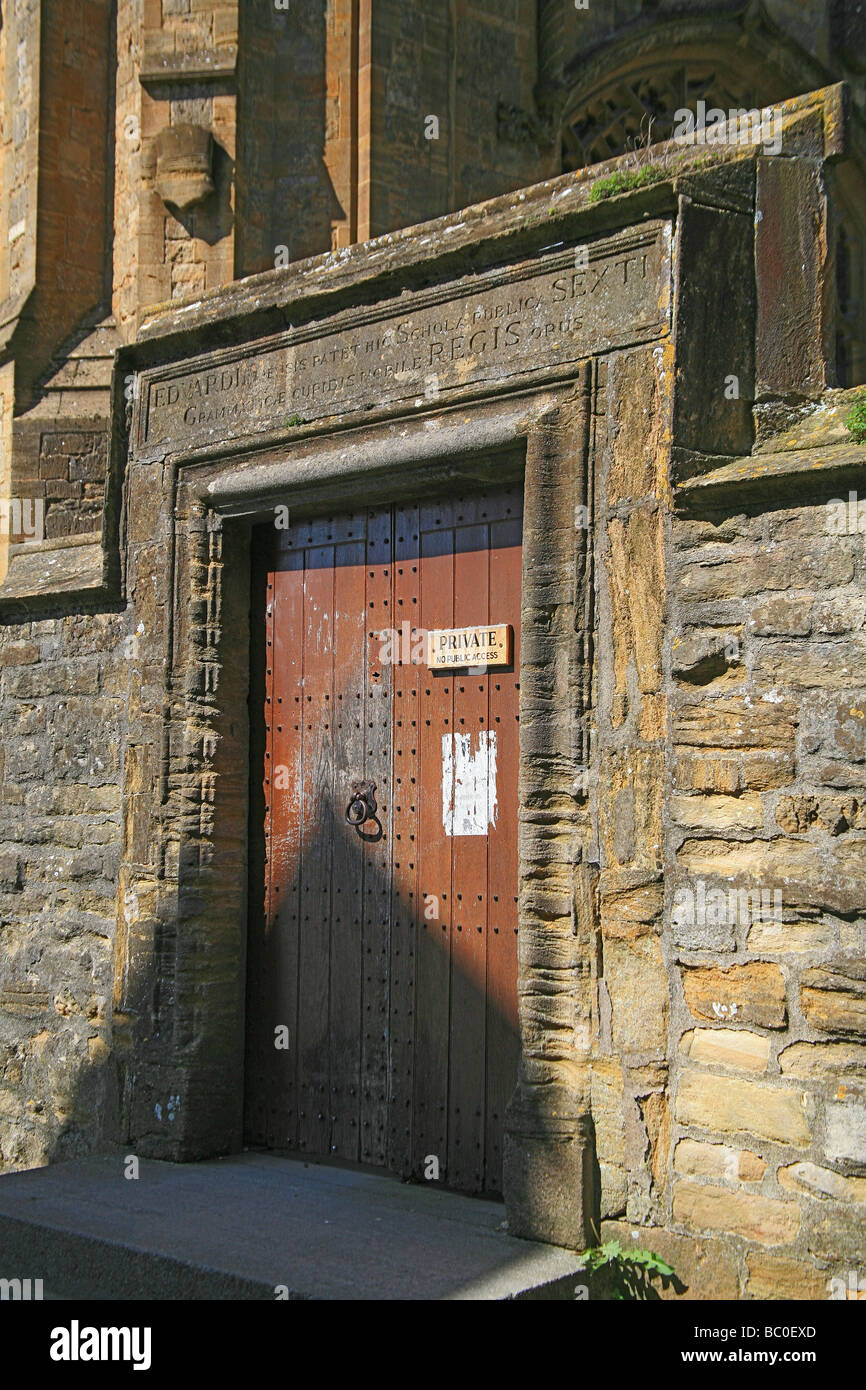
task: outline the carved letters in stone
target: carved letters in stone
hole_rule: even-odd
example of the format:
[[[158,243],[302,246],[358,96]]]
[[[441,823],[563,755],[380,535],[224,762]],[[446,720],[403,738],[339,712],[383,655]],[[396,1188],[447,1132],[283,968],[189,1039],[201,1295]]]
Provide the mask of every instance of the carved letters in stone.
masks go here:
[[[467,387],[509,388],[563,374],[588,354],[654,336],[663,330],[669,314],[669,224],[656,223],[596,242],[588,248],[588,265],[571,246],[498,271],[484,273],[305,327],[242,353],[237,350],[194,361],[187,370],[147,374],[137,448],[170,443],[173,448],[191,447],[360,411],[447,400]]]

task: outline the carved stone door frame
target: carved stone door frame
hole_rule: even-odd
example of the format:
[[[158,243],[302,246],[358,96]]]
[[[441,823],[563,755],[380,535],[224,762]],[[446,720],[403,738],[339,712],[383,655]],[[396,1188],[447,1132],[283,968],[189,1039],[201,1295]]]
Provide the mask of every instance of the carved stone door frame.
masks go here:
[[[589,789],[592,778],[592,405],[598,352],[666,337],[670,322],[670,223],[655,221],[596,243],[596,270],[579,269],[574,247],[505,271],[481,301],[449,283],[423,295],[420,323],[446,323],[448,296],[526,318],[510,368],[490,367],[477,338],[471,368],[445,367],[430,401],[387,386],[382,401],[360,410],[353,398],[338,421],[307,429],[294,443],[282,431],[234,421],[255,384],[255,409],[286,409],[276,381],[299,371],[296,348],[273,338],[178,358],[132,376],[134,399],[120,530],[124,590],[131,604],[135,635],[126,755],[124,855],[120,875],[114,1018],[122,1137],[146,1155],[187,1160],[232,1150],[241,1144],[249,763],[248,711],[250,534],[282,504],[295,513],[417,496],[502,478],[504,453],[524,475],[519,805],[518,985],[522,1063],[506,1124],[504,1183],[510,1230],[579,1249],[590,1239],[593,1159],[589,1099],[597,841]],[[562,362],[563,299],[592,287],[601,295],[596,334],[572,317]],[[214,425],[211,406],[183,408],[183,391],[218,392],[225,379],[232,410]],[[469,341],[459,334],[449,340],[458,359]],[[574,353],[572,331],[590,350]],[[170,414],[152,427],[155,407]],[[315,342],[328,342],[326,323]]]

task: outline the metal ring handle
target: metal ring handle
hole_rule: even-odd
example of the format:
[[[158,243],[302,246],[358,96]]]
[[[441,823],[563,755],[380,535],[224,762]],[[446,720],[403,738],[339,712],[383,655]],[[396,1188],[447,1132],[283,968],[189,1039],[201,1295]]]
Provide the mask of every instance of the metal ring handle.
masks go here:
[[[356,780],[351,785],[351,796],[346,808],[345,817],[347,823],[356,827],[362,826],[367,820],[376,818],[377,805],[375,795],[377,785],[374,781]]]

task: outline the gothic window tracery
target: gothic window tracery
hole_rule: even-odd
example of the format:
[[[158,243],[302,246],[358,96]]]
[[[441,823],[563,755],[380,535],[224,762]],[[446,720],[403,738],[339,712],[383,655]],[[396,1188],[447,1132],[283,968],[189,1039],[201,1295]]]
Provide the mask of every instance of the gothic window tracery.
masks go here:
[[[592,65],[593,79],[579,78],[564,101],[560,127],[561,171],[568,172],[632,152],[639,161],[643,150],[671,139],[678,110],[698,111],[698,102],[724,111],[761,109],[783,101],[808,88],[766,63],[744,66],[741,49],[727,52],[721,44],[715,53],[707,43],[703,55],[691,45],[687,53],[666,56],[659,45],[634,59],[611,58],[611,68],[605,73],[596,58]],[[866,221],[856,206],[864,201],[847,195],[831,197],[831,237],[835,302],[831,369],[839,387],[859,385],[866,379]]]

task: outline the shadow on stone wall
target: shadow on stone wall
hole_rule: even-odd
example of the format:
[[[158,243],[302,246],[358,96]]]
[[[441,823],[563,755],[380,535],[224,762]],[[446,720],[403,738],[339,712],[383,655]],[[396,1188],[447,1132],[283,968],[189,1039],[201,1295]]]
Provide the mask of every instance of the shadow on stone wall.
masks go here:
[[[241,277],[274,268],[278,248],[286,246],[288,262],[332,250],[332,224],[345,218],[323,158],[329,109],[326,86],[327,0],[309,0],[277,10],[273,4],[240,6],[236,276]],[[332,97],[332,107],[338,111],[339,97]]]
[[[118,1133],[109,1054],[113,965],[112,952],[120,845],[121,753],[124,738],[128,665],[121,652],[126,617],[121,604],[83,616],[73,603],[58,602],[30,621],[4,622],[0,630],[0,664],[4,676],[0,706],[0,963],[0,1173],[84,1155],[101,1142],[105,1115],[113,1111],[112,1134]]]

